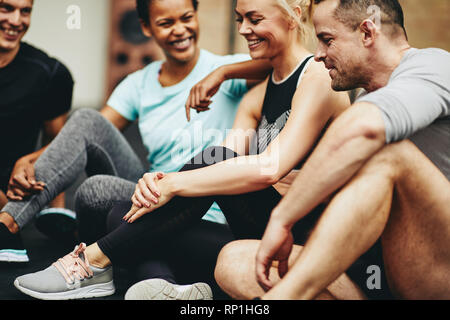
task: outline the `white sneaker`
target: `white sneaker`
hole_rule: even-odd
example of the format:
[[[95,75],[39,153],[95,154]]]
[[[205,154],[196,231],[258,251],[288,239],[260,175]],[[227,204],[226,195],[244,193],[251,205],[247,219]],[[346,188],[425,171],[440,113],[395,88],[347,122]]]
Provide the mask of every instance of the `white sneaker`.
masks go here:
[[[211,289],[207,283],[197,283],[189,285],[178,285],[170,283],[162,279],[149,279],[137,283],[128,290],[125,295],[125,300],[212,300],[213,298]]]
[[[10,233],[6,226],[2,223],[0,223],[0,262],[19,263],[29,262],[29,260],[26,249],[24,247],[21,237],[19,233],[15,234]]]

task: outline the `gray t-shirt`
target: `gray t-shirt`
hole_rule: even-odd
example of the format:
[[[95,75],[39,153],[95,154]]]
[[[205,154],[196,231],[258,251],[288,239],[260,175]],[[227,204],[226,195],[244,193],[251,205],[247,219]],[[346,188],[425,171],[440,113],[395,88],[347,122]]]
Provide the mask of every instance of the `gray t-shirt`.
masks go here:
[[[363,93],[356,102],[368,102],[374,104],[381,110],[386,130],[386,142],[390,143],[406,139],[410,139],[446,176],[450,181],[450,53],[444,50],[434,48],[424,49],[417,49],[413,48],[406,52],[399,65],[392,74],[386,86],[368,94]]]

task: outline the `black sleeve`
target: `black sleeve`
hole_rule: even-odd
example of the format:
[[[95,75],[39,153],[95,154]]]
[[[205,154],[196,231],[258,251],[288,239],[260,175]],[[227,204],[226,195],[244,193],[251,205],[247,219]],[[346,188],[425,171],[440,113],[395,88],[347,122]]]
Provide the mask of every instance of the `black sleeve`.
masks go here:
[[[71,109],[74,83],[71,73],[62,63],[56,61],[51,77],[47,91],[43,110],[44,110],[43,118],[45,121],[54,119],[66,113]]]

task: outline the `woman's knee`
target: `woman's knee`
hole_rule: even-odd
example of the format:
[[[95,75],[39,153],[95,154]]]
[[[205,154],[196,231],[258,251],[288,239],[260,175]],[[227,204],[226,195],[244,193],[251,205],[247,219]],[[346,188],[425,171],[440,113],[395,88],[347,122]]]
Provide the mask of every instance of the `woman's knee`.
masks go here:
[[[82,133],[87,134],[92,134],[92,130],[97,130],[106,126],[113,125],[109,121],[96,110],[88,108],[82,108],[76,110],[70,117],[67,122],[66,126],[76,130],[78,130]]]
[[[102,118],[105,119],[98,111],[90,108],[80,108],[73,112],[72,116],[71,114],[70,120],[75,121],[87,122],[92,121],[92,119]]]
[[[198,169],[212,165],[239,156],[235,152],[230,149],[226,148],[222,146],[213,146],[205,149],[194,157],[179,170],[181,171],[186,171]]]
[[[92,198],[93,189],[97,183],[98,181],[98,176],[94,176],[87,179],[80,185],[76,191],[75,196],[75,203],[79,205],[84,206],[89,205],[90,201]]]
[[[102,202],[102,192],[100,192],[103,188],[105,181],[109,177],[105,175],[95,175],[87,179],[80,185],[76,191],[75,196],[75,204],[77,212],[81,212],[80,213],[92,211],[96,207],[99,202]]]

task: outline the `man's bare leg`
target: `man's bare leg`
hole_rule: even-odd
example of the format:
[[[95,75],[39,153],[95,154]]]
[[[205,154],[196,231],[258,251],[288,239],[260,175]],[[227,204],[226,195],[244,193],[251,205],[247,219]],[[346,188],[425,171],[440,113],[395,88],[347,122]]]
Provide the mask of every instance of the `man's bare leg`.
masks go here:
[[[382,244],[387,278],[393,293],[401,299],[450,299],[450,182],[413,143],[406,140],[398,154],[405,160],[399,169],[400,173],[395,183],[395,189],[394,200],[388,224],[382,235]]]
[[[218,258],[215,273],[215,277],[217,282],[222,289],[234,299],[252,299],[256,297],[260,297],[265,294],[262,288],[258,285],[255,275],[255,256],[260,242],[256,240],[241,240],[232,242],[223,248]],[[344,274],[343,274],[316,298],[326,300],[336,299],[349,300],[356,300],[365,299],[364,295],[360,289]],[[289,265],[292,265],[299,255],[303,247],[295,245],[289,259]],[[271,268],[270,275],[271,280],[276,284],[280,279],[275,265]]]
[[[323,214],[300,256],[288,273],[265,297],[279,299],[289,298],[312,299],[343,272],[382,235],[383,254],[389,283],[396,297],[407,299],[425,299],[450,298],[450,247],[446,244],[450,243],[450,183],[442,173],[409,141],[399,143],[387,146],[376,155],[336,194]]]

